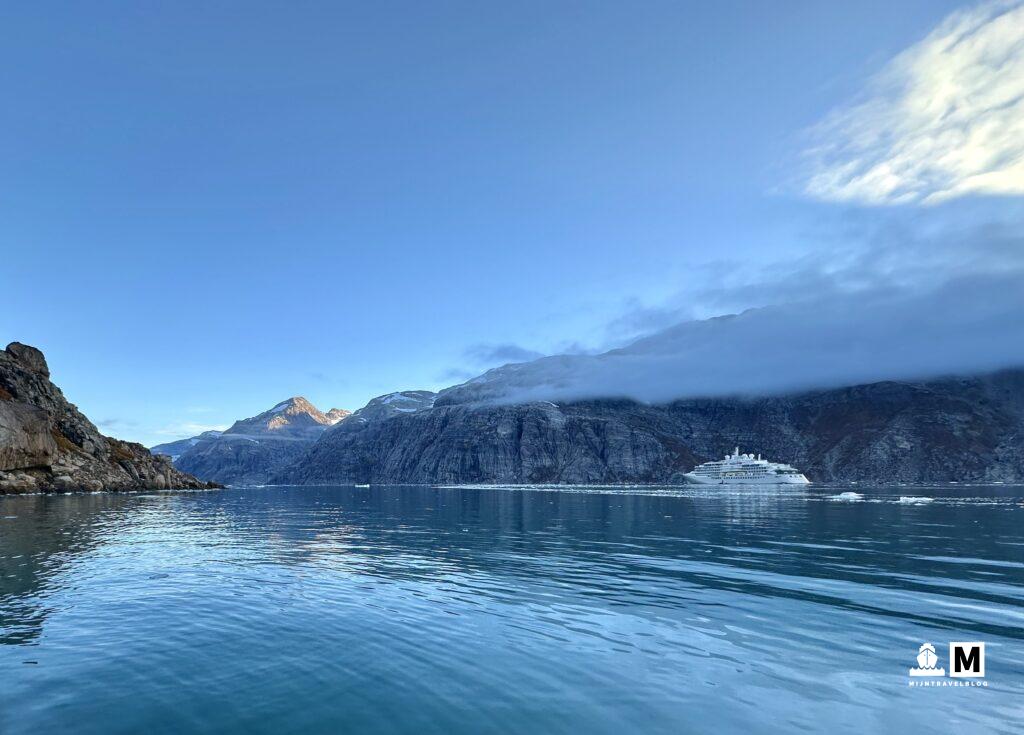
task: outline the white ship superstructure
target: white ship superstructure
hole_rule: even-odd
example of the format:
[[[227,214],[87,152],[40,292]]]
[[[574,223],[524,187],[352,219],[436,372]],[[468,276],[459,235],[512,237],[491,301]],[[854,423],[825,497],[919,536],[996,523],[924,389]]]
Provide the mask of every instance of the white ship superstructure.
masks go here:
[[[806,485],[810,482],[800,471],[787,464],[771,462],[753,454],[741,454],[737,446],[733,454],[727,455],[722,459],[701,464],[685,475],[689,481],[700,484],[789,484]]]

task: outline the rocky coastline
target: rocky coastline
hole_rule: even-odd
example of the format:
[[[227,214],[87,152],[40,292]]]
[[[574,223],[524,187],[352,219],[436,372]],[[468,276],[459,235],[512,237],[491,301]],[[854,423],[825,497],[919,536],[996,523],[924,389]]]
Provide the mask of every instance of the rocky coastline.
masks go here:
[[[52,381],[46,359],[39,349],[14,341],[0,355],[0,494],[43,492],[85,492],[217,488],[219,484],[201,480],[174,467],[168,457],[154,455],[141,445],[105,436],[69,401]]]

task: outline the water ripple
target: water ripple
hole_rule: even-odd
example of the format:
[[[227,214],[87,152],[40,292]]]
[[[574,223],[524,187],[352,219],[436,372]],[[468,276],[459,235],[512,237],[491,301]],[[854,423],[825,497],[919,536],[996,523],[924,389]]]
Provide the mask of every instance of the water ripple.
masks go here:
[[[928,732],[1017,732],[1023,724],[1019,695],[1024,679],[1024,512],[1021,487],[857,488],[857,499],[834,503],[838,489],[726,492],[687,488],[478,488],[257,488],[183,494],[0,497],[0,668],[5,676],[0,728],[5,734],[59,732],[433,733],[814,732],[886,732],[917,729],[924,709]],[[907,672],[924,640],[986,640],[989,686],[983,690],[908,689]],[[927,496],[932,503],[901,502],[901,498]]]

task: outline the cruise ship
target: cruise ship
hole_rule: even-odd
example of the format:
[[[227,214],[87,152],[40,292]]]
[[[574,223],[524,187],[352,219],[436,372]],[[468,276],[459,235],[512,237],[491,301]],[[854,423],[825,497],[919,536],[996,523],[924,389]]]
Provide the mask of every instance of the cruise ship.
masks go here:
[[[721,460],[707,462],[696,467],[689,473],[684,475],[689,481],[700,484],[789,484],[806,485],[810,482],[800,471],[787,464],[773,463],[752,454],[741,454],[737,446],[731,455],[727,455]]]

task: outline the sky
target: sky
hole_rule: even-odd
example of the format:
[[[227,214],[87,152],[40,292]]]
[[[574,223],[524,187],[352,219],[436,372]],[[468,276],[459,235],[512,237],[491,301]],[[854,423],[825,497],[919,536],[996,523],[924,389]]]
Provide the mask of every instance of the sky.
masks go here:
[[[562,353],[595,354],[685,321],[769,306],[847,303],[859,294],[889,292],[926,315],[929,299],[959,280],[998,286],[1010,300],[983,316],[987,328],[1013,308],[1020,283],[1024,180],[1024,12],[1020,2],[781,2],[262,3],[29,3],[0,10],[0,69],[5,94],[0,124],[0,340],[31,343],[46,352],[55,382],[104,432],[150,445],[224,426],[300,394],[319,406],[356,409],[383,392],[450,386],[503,363]]]

